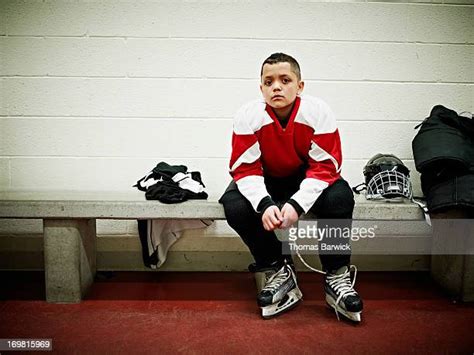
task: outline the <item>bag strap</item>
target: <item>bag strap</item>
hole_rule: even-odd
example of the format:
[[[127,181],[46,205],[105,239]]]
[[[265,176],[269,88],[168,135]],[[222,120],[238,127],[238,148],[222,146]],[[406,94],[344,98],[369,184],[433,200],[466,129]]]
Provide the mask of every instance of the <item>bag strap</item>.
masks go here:
[[[360,183],[362,184],[357,185],[353,187],[352,186],[352,191],[357,194],[360,194],[362,191],[367,189],[367,187],[365,183]]]

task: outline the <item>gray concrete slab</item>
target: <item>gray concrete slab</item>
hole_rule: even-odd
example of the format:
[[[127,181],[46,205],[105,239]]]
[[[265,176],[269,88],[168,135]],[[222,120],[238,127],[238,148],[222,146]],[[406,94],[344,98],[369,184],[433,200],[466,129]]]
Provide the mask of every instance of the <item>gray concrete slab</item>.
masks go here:
[[[19,192],[5,191],[0,193],[0,218],[85,218],[108,219],[155,219],[165,218],[188,219],[198,219],[202,218],[218,220],[225,219],[223,208],[217,201],[195,200],[177,204],[164,204],[157,201],[146,201],[143,195],[116,193],[56,192],[58,191],[36,193],[32,192]],[[354,219],[379,220],[423,220],[423,214],[417,205],[405,200],[401,202],[373,201],[368,201],[362,196],[356,196],[356,206],[354,212]]]
[[[53,303],[79,303],[93,283],[96,271],[96,234],[95,219],[88,220],[44,220],[44,250],[46,293],[46,301]]]
[[[457,210],[436,214],[433,219],[432,250],[430,273],[433,279],[450,294],[455,299],[466,302],[474,302],[474,229],[472,223],[466,223],[466,220],[461,220],[465,217],[464,212]],[[460,223],[455,223],[457,218]],[[445,222],[449,220],[449,224]]]

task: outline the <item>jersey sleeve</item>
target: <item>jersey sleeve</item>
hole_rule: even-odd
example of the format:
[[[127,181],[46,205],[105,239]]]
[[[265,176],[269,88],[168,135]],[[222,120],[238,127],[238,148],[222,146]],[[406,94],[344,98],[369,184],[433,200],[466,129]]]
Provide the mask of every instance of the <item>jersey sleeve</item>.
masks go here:
[[[240,109],[234,117],[232,141],[232,152],[230,162],[230,173],[236,183],[239,190],[242,194],[251,204],[255,211],[259,212],[258,207],[260,202],[269,195],[265,186],[264,181],[261,160],[260,161],[261,154],[260,147],[256,133],[260,127],[258,113],[253,106],[249,104]]]
[[[330,108],[325,102],[319,100],[316,102],[311,103],[311,115],[315,118],[312,125],[314,129],[310,147],[308,153],[308,167],[305,178],[302,182],[299,189],[291,198],[299,204],[306,214],[324,190],[340,178],[340,174],[342,162],[342,153],[340,137],[338,131],[334,114]]]

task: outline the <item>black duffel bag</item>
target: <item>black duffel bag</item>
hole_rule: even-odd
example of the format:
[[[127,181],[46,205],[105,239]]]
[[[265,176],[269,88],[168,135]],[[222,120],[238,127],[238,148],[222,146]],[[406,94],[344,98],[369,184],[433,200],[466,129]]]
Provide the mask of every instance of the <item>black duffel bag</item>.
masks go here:
[[[420,128],[412,143],[416,169],[421,173],[421,183],[423,192],[427,198],[428,209],[432,212],[442,208],[456,206],[474,206],[474,199],[473,195],[474,187],[471,183],[474,179],[474,120],[457,114],[456,112],[438,104],[431,111],[430,116],[414,128]]]

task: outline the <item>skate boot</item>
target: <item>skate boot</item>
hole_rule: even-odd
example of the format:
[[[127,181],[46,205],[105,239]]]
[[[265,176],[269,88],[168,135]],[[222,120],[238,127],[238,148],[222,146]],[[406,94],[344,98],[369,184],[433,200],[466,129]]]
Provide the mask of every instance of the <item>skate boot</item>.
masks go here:
[[[279,264],[265,269],[256,270],[255,275],[258,291],[257,302],[262,311],[262,317],[266,319],[271,318],[292,308],[302,299],[302,294],[297,284],[296,276],[294,270],[294,266],[289,264],[285,261],[283,265]]]
[[[254,274],[256,284],[257,294],[257,295],[261,292],[269,278],[274,274],[275,274],[278,269],[276,267],[272,267],[262,268],[257,266],[256,263],[253,263],[248,266],[249,271]]]
[[[354,286],[356,280],[357,268],[353,265],[349,266],[344,266],[336,270],[327,272],[325,278],[325,286],[326,300],[327,304],[335,310],[338,319],[339,321],[339,314],[341,314],[350,320],[356,322],[361,322],[361,314],[363,307],[363,303],[357,292],[355,291]],[[351,283],[350,269],[354,269],[354,278]]]

